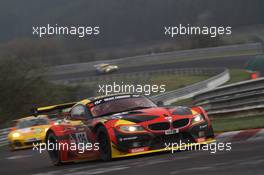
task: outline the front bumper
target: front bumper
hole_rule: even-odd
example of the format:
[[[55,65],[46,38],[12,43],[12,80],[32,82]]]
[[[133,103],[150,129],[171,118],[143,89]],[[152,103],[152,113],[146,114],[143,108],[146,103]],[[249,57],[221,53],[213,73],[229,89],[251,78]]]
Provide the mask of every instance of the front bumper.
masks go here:
[[[17,140],[19,139],[15,140],[9,141],[9,146],[11,150],[17,150],[21,149],[32,148],[33,146],[44,142],[44,138],[32,138],[34,139],[21,140]]]
[[[174,146],[167,148],[158,149],[154,150],[143,151],[139,152],[131,153],[120,152],[117,148],[116,150],[116,146],[112,144],[112,158],[119,158],[133,156],[145,154],[154,153],[163,152],[167,152],[173,150],[181,150],[182,148],[186,149],[186,148],[191,147],[195,145],[203,145],[212,143],[216,142],[216,140],[212,138],[210,138],[205,141],[197,143],[194,143],[190,144],[186,147],[186,145],[180,145]]]
[[[209,143],[214,142],[214,136],[213,129],[207,125],[207,121],[190,127],[184,130],[179,130],[179,133],[169,134],[165,135],[164,131],[159,133],[148,132],[139,134],[127,134],[121,133],[116,130],[114,130],[115,135],[116,139],[116,143],[112,143],[112,156],[115,157],[121,155],[128,155],[142,152],[142,154],[152,152],[167,151],[163,150],[168,146],[166,145],[172,145],[172,144],[181,146],[183,144],[205,144]]]

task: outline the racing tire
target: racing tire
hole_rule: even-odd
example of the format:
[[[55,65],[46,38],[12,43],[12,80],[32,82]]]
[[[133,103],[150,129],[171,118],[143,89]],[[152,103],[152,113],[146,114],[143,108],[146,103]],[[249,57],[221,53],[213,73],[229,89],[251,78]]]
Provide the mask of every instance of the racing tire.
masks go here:
[[[53,150],[47,149],[48,151],[49,156],[53,165],[57,166],[62,165],[61,158],[60,159],[60,154],[61,154],[59,150],[57,150],[54,148]],[[56,145],[58,139],[56,135],[52,132],[49,132],[46,138],[47,138],[46,141],[47,146],[48,148],[48,143],[47,145],[48,141],[50,143],[54,143],[52,144]]]
[[[212,126],[211,125],[208,129],[208,133],[207,138],[215,138],[214,131]]]
[[[112,158],[111,144],[109,136],[107,130],[102,126],[100,127],[99,127],[96,133],[97,143],[99,143],[99,148],[100,158],[104,161],[110,161]]]

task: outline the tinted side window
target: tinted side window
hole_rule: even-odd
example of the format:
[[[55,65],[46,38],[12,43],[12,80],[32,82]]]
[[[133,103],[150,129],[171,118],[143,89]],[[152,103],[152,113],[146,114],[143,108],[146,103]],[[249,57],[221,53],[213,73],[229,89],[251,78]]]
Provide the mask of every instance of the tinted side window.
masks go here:
[[[86,112],[86,108],[84,106],[80,105],[76,106],[71,110],[71,118],[74,119],[78,119],[82,118],[84,119],[88,117]]]

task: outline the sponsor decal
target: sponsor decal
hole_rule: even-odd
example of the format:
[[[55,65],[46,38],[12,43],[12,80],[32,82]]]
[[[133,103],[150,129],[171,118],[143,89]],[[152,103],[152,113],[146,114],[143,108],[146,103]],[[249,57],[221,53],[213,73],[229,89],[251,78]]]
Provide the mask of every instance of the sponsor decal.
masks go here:
[[[170,135],[179,133],[179,129],[175,129],[173,130],[167,130],[165,131],[165,135]]]
[[[200,142],[205,142],[207,140],[204,138],[198,138],[195,140],[199,143]]]
[[[135,153],[147,151],[150,149],[147,147],[142,147],[140,148],[134,148],[129,150],[130,153]]]

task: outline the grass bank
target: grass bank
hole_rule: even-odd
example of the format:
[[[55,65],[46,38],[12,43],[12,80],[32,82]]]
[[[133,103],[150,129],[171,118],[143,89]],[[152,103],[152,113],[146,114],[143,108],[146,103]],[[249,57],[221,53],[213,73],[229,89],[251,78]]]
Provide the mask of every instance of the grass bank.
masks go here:
[[[232,131],[248,129],[260,128],[264,128],[264,115],[257,115],[255,116],[246,117],[236,118],[232,118],[216,119],[212,120],[212,124],[215,132],[217,133],[221,132]]]

